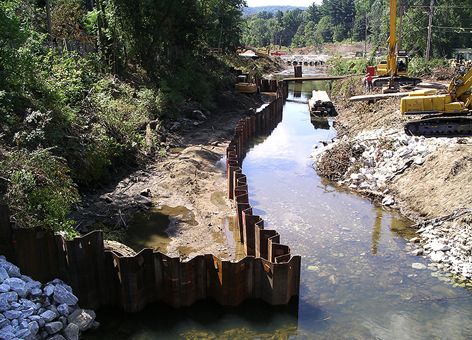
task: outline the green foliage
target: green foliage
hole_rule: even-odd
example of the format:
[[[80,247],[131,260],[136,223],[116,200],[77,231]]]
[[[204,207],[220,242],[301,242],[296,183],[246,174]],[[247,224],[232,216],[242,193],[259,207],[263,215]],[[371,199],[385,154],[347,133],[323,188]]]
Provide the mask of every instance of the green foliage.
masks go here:
[[[61,106],[75,106],[83,100],[89,90],[98,79],[97,75],[98,71],[97,62],[95,55],[81,56],[75,51],[59,53],[54,50],[49,50],[42,61],[43,69],[43,76],[49,89],[55,96],[54,101]]]
[[[424,76],[432,76],[433,70],[438,68],[443,67],[448,65],[446,59],[432,59],[429,61],[427,61],[423,58],[419,57],[415,57],[410,60],[409,69],[409,73],[411,76],[415,76],[419,77]]]
[[[239,46],[243,0],[204,0],[151,1],[99,0],[93,1],[71,0],[38,1],[7,0],[0,2],[0,157],[4,149],[9,151],[0,164],[2,192],[6,183],[7,199],[14,212],[14,218],[20,227],[40,226],[50,230],[72,232],[72,222],[67,219],[69,209],[78,199],[76,184],[82,189],[91,188],[110,178],[119,166],[136,164],[153,150],[161,151],[151,143],[157,143],[162,119],[177,117],[179,108],[187,101],[199,101],[207,107],[212,107],[216,90],[226,85],[225,66],[222,61],[206,55],[205,50],[209,47],[232,49]],[[152,120],[156,130],[145,129]],[[47,15],[46,4],[50,4],[51,16]]]
[[[329,60],[329,73],[334,76],[339,75],[362,75],[366,73],[366,68],[369,64],[367,59],[355,59],[357,60],[349,59],[345,59],[341,57],[336,57],[338,58],[333,58]]]
[[[389,1],[383,0],[323,0],[319,6],[315,2],[299,16],[295,10],[280,12],[275,15],[268,13],[259,13],[246,18],[246,26],[243,36],[243,41],[248,45],[264,46],[273,43],[296,47],[318,45],[325,42],[341,42],[347,40],[363,41],[367,37],[368,42],[374,45],[386,46],[389,33]],[[472,47],[472,36],[468,30],[472,25],[472,17],[467,9],[472,8],[472,0],[467,0],[458,5],[448,0],[435,0],[432,35],[432,55],[436,57],[451,56],[452,48]],[[397,37],[402,39],[400,48],[408,51],[410,55],[425,55],[427,40],[428,15],[430,0],[414,0],[410,1],[398,0],[397,17],[403,16],[401,29],[399,20],[397,20]],[[295,16],[302,19],[297,21],[285,19]],[[279,26],[271,24],[275,20]]]
[[[125,148],[130,149],[142,146],[143,142],[143,137],[140,131],[145,127],[146,123],[155,116],[156,112],[148,111],[149,107],[157,111],[156,104],[149,95],[149,89],[138,91],[129,85],[113,79],[111,80],[106,79],[100,81],[96,86],[97,91],[92,94],[91,101],[95,111],[99,123],[107,129],[108,133],[120,143]]]
[[[5,198],[12,211],[12,215],[18,227],[25,228],[41,227],[55,232],[61,231],[70,236],[74,235],[73,222],[67,218],[72,205],[78,202],[79,198],[76,187],[69,175],[69,170],[64,160],[54,156],[46,149],[41,149],[30,152],[21,149],[6,154],[5,158],[0,161],[0,172],[9,182]]]
[[[358,95],[365,94],[365,89],[362,80],[363,76],[353,76],[347,78],[335,81],[331,91],[331,93],[334,97],[347,98]]]

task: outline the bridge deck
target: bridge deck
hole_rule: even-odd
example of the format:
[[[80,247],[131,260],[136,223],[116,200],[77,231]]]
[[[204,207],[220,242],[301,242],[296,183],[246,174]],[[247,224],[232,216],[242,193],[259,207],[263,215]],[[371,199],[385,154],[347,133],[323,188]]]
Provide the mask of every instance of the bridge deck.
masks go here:
[[[315,76],[311,77],[293,77],[285,78],[282,80],[290,82],[291,81],[317,81],[336,80],[343,79],[347,77],[348,76]]]

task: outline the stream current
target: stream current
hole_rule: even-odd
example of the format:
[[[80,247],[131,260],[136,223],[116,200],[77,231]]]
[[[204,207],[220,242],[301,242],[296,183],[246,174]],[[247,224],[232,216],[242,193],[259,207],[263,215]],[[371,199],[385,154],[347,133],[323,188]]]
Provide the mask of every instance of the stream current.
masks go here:
[[[301,287],[299,301],[283,308],[272,308],[258,301],[249,302],[237,308],[224,308],[209,302],[199,303],[192,307],[176,310],[160,304],[149,307],[139,314],[124,314],[114,310],[100,310],[96,319],[102,323],[98,332],[87,335],[88,339],[309,339],[317,338],[336,339],[472,339],[472,291],[465,288],[455,287],[448,281],[448,277],[430,269],[412,269],[412,263],[419,262],[427,266],[428,260],[408,254],[407,240],[415,235],[410,222],[393,211],[385,210],[360,197],[341,190],[318,176],[312,166],[313,161],[310,156],[314,146],[337,135],[331,120],[329,124],[311,121],[306,102],[314,86],[307,82],[295,94],[292,87],[284,108],[283,120],[270,135],[255,141],[243,163],[243,172],[247,175],[251,202],[255,213],[265,219],[268,228],[276,229],[281,235],[282,243],[289,245],[293,254],[300,254],[302,258]]]

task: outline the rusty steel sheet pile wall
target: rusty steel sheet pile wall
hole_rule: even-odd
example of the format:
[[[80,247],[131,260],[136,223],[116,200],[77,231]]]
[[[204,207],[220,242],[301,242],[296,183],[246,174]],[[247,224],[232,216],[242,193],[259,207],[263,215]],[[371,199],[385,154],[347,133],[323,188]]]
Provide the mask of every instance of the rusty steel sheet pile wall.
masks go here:
[[[14,229],[9,225],[0,225],[1,229],[12,229],[12,239],[0,239],[4,246],[11,246],[14,257],[8,259],[19,265],[23,273],[43,282],[59,278],[70,284],[83,307],[96,309],[108,305],[120,306],[125,312],[138,312],[151,303],[161,301],[175,307],[189,306],[199,300],[210,299],[227,306],[236,306],[248,299],[261,299],[272,305],[281,305],[288,304],[292,297],[298,294],[299,282],[295,273],[299,273],[300,259],[295,257],[283,264],[273,263],[262,258],[249,256],[236,262],[224,261],[212,255],[203,255],[197,256],[188,261],[170,257],[150,249],[144,249],[133,257],[125,257],[105,249],[102,231],[95,231],[72,240],[65,240],[59,235],[35,229]],[[0,212],[5,211],[0,205]],[[8,223],[3,218],[2,223]]]
[[[264,85],[276,92],[275,100],[258,112],[241,120],[235,129],[236,133],[227,151],[228,187],[228,196],[235,200],[240,234],[247,256],[236,262],[222,260],[213,255],[199,255],[186,262],[146,248],[133,257],[125,257],[104,248],[103,232],[98,230],[69,241],[53,233],[35,229],[16,229],[11,225],[7,206],[0,205],[0,252],[21,268],[22,273],[42,282],[60,278],[71,285],[82,307],[96,309],[107,305],[118,306],[127,312],[139,312],[149,303],[161,301],[175,307],[189,306],[201,299],[213,299],[222,305],[235,306],[248,299],[261,299],[272,305],[284,305],[299,294],[301,258],[290,254],[290,247],[280,244],[280,237],[276,231],[264,229],[264,221],[258,216],[253,215],[249,202],[247,182],[239,167],[252,137],[270,132],[281,120],[283,104],[288,93],[286,85],[281,82],[267,81]]]
[[[261,217],[253,214],[253,210],[249,202],[247,178],[242,172],[242,162],[251,142],[255,137],[268,134],[281,122],[284,102],[288,95],[287,82],[263,79],[260,84],[262,92],[268,91],[275,92],[275,100],[256,113],[240,120],[235,129],[235,134],[227,149],[226,155],[227,159],[226,164],[228,187],[228,198],[234,201],[236,212],[236,224],[239,229],[240,240],[244,245],[246,255],[261,258],[272,264],[278,264],[282,268],[288,269],[288,275],[293,275],[289,278],[295,282],[296,289],[292,290],[294,295],[297,295],[300,277],[300,257],[291,255],[290,247],[280,243],[280,235],[274,230],[264,228],[264,222]],[[286,265],[295,259],[299,266],[294,270],[292,266]],[[274,278],[273,282],[280,283],[278,278]]]

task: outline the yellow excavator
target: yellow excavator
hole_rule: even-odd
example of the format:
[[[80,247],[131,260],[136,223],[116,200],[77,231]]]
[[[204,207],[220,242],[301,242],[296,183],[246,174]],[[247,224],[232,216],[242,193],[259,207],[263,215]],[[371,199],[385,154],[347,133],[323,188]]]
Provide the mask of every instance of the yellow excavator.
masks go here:
[[[387,59],[380,62],[375,68],[375,76],[371,84],[376,87],[383,87],[383,92],[386,93],[398,92],[400,85],[416,85],[421,82],[421,79],[410,77],[408,75],[408,70],[409,58],[406,51],[397,51],[397,38],[396,34],[397,14],[397,0],[390,0],[390,22],[388,44],[388,52]]]
[[[439,136],[468,136],[472,135],[472,67],[468,69],[463,66],[459,69],[458,74],[454,77],[450,83],[446,93],[441,93],[437,90],[433,89],[414,91],[407,97],[401,98],[400,112],[405,115],[425,115],[422,119],[413,120],[406,123],[405,128],[406,133],[412,135]]]

